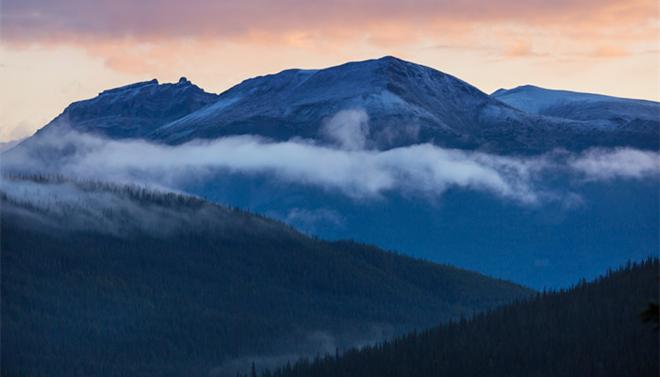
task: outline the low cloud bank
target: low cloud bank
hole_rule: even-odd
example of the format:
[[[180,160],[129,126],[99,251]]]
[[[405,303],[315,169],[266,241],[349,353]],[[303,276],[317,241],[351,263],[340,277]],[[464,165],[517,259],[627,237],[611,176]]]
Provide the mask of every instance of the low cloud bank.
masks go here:
[[[635,179],[642,179],[650,177],[658,177],[660,174],[660,155],[655,152],[643,151],[626,148],[612,150],[602,149],[595,149],[588,151],[580,156],[569,161],[571,169],[583,175],[585,179],[592,180],[609,180],[622,178]]]
[[[334,145],[322,145],[315,141],[298,139],[285,142],[276,142],[255,136],[236,136],[207,141],[196,141],[176,146],[157,144],[136,140],[116,141],[62,129],[34,139],[29,146],[17,148],[4,158],[3,170],[44,171],[80,178],[146,184],[156,187],[178,190],[188,183],[202,181],[218,173],[226,172],[249,175],[265,175],[281,181],[340,192],[356,200],[378,198],[390,192],[430,199],[438,198],[447,190],[453,188],[484,192],[523,204],[534,204],[558,196],[545,186],[543,177],[554,174],[566,174],[573,179],[586,181],[601,180],[658,178],[660,169],[658,153],[624,148],[591,150],[578,154],[555,152],[533,157],[500,156],[481,152],[440,148],[431,144],[420,144],[385,150],[366,149],[369,132],[367,115],[359,111],[344,111],[330,119],[321,131]]]

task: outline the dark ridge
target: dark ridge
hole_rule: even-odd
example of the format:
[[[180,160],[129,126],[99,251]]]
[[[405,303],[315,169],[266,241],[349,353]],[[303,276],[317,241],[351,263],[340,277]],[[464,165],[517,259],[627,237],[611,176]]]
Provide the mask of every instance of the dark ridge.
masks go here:
[[[212,372],[222,376],[235,376],[233,369],[246,367],[239,362],[252,355],[288,357],[322,351],[317,338],[329,338],[342,350],[356,344],[369,343],[527,297],[533,292],[518,285],[458,269],[398,255],[373,247],[351,242],[330,242],[308,237],[279,222],[212,204],[195,197],[98,182],[71,181],[63,177],[5,177],[0,191],[1,219],[1,259],[2,376],[207,376]],[[30,185],[31,196],[17,196],[18,183]]]
[[[550,376],[579,377],[583,376],[624,377],[657,376],[659,347],[657,328],[639,318],[647,315],[649,302],[658,302],[658,258],[652,258],[640,263],[631,263],[589,283],[582,282],[567,290],[540,293],[531,301],[517,303],[421,332],[416,332],[373,346],[350,350],[340,355],[330,355],[312,360],[304,359],[292,366],[288,365],[274,372],[265,371],[262,377],[319,377],[323,376],[344,377],[352,376],[369,377],[427,377],[454,376],[471,377]]]

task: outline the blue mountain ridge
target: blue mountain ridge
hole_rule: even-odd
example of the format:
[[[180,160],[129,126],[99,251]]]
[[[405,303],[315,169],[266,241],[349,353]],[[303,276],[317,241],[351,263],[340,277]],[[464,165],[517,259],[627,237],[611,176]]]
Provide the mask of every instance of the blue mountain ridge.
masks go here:
[[[354,109],[364,110],[369,116],[371,146],[379,149],[428,142],[445,147],[486,150],[501,153],[534,153],[560,148],[579,150],[594,146],[630,146],[647,149],[658,149],[660,105],[656,102],[636,100],[574,101],[575,93],[519,88],[508,91],[499,91],[490,96],[462,80],[431,68],[387,56],[379,59],[348,63],[320,70],[292,69],[246,80],[218,95],[207,93],[184,78],[175,84],[160,84],[154,80],[104,91],[95,98],[74,103],[43,129],[67,125],[79,131],[97,133],[114,138],[141,138],[161,143],[178,144],[197,139],[212,139],[224,136],[249,134],[284,140],[296,137],[323,140],[320,129],[327,120],[341,110]],[[554,105],[537,111],[523,103],[538,103],[549,96],[571,98],[562,102],[561,110]]]

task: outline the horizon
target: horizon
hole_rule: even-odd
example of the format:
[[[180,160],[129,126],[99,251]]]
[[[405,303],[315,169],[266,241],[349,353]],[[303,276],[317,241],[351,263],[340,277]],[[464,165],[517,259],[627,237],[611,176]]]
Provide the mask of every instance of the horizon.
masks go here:
[[[471,1],[457,3],[429,1],[407,3],[367,0],[334,4],[290,0],[276,4],[259,0],[252,0],[240,4],[195,0],[184,6],[172,0],[162,0],[136,5],[126,1],[98,1],[92,6],[78,0],[66,0],[55,3],[39,0],[20,1],[10,0],[2,3],[0,29],[0,78],[4,89],[0,95],[0,109],[4,116],[0,131],[0,141],[20,139],[43,127],[73,101],[92,97],[105,89],[156,78],[161,82],[173,82],[183,75],[209,92],[219,93],[248,78],[294,68],[306,69],[333,66],[346,62],[391,55],[454,75],[486,92],[528,84],[540,87],[656,101],[660,100],[658,58],[658,3],[650,0],[566,1],[550,6],[541,2],[521,3],[515,0],[498,0],[487,4]]]

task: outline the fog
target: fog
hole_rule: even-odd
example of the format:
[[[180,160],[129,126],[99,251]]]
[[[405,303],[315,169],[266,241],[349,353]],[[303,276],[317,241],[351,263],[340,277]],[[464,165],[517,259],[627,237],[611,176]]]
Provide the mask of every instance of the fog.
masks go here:
[[[281,142],[250,135],[225,137],[213,140],[199,140],[176,146],[160,144],[139,140],[111,140],[62,128],[49,130],[3,155],[3,171],[45,172],[86,179],[143,184],[162,189],[179,190],[192,182],[203,182],[215,174],[224,172],[252,176],[264,176],[287,183],[308,186],[341,193],[355,200],[376,200],[391,192],[425,199],[438,200],[447,189],[459,189],[483,192],[524,205],[533,205],[550,200],[563,200],[572,193],[555,193],[543,183],[548,176],[566,176],[577,182],[610,180],[658,178],[660,168],[658,153],[625,148],[589,150],[581,153],[556,151],[536,156],[502,156],[482,152],[442,148],[428,143],[381,150],[369,148],[369,116],[362,110],[345,110],[329,119],[321,128],[321,140],[295,139]]]
[[[245,234],[253,234],[265,237],[273,226],[281,231],[286,229],[269,220],[258,217],[243,215],[230,209],[208,203],[191,196],[159,192],[135,185],[125,186],[95,182],[76,181],[60,177],[39,178],[31,177],[5,176],[0,178],[0,189],[3,218],[15,225],[47,232],[51,231],[60,234],[64,231],[92,231],[107,235],[123,237],[139,236],[168,237],[183,232],[187,234],[211,232],[222,234],[238,228]]]
[[[652,177],[658,177],[660,166],[660,161],[659,154],[654,152],[642,151],[626,148],[622,148],[613,150],[599,149],[593,149],[584,153],[576,158],[571,159],[569,163],[572,170],[576,171],[588,180],[610,180],[623,178],[632,179],[642,179]]]
[[[360,348],[378,343],[394,337],[397,333],[391,325],[381,324],[371,324],[355,330],[352,334],[344,332],[340,335],[333,334],[330,330],[317,330],[276,341],[284,352],[274,352],[266,354],[255,354],[229,359],[211,370],[209,374],[210,377],[232,377],[248,373],[253,362],[257,371],[261,371],[265,369],[273,370],[288,363],[294,363],[302,358],[312,359],[318,356],[335,355],[349,349]]]

